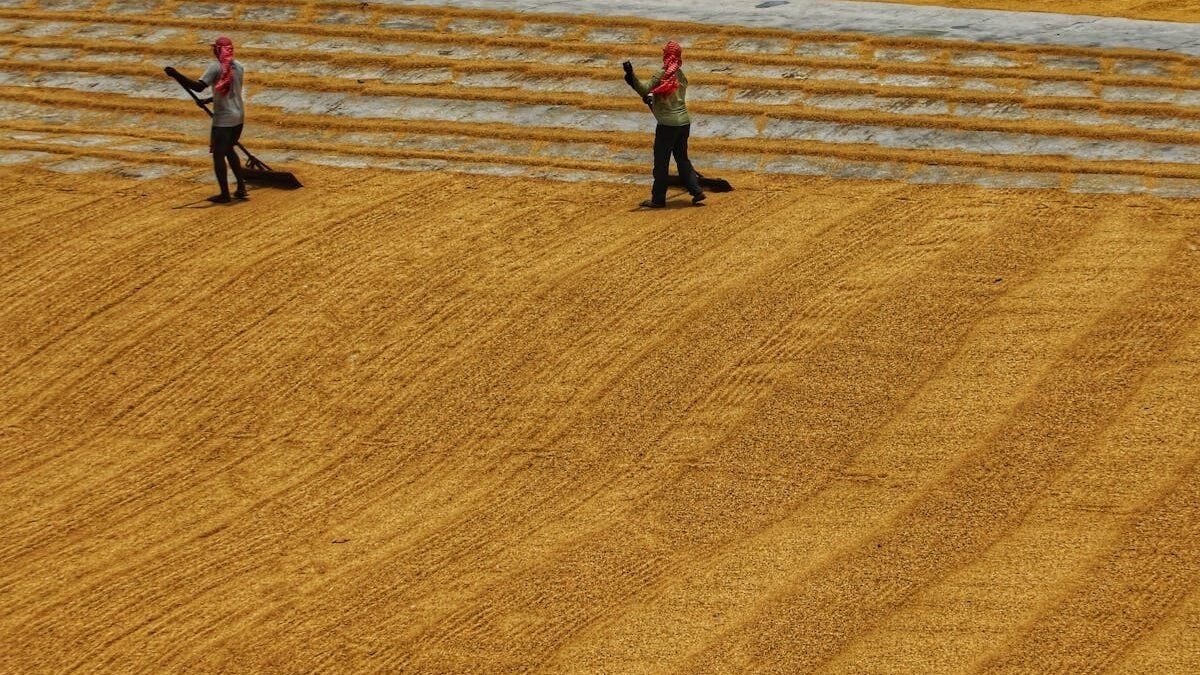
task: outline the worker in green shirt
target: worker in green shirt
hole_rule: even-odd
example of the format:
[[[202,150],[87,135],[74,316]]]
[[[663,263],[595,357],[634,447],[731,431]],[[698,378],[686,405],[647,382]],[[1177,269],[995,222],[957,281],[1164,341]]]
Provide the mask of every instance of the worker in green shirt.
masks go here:
[[[650,107],[657,121],[654,149],[653,185],[651,198],[640,205],[647,208],[665,208],[670,158],[674,155],[679,175],[692,197],[692,203],[698,205],[706,199],[700,187],[697,175],[688,157],[687,148],[691,122],[686,103],[687,78],[682,69],[682,48],[677,42],[671,41],[663,49],[663,69],[654,75],[648,84],[644,84],[634,75],[633,66],[628,61],[623,64],[626,82],[636,90]]]

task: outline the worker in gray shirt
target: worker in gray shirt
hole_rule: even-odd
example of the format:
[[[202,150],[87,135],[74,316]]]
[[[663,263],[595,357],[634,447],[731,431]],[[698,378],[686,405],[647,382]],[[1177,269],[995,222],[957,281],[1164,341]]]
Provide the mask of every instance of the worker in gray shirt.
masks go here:
[[[247,194],[240,161],[235,148],[240,139],[244,124],[243,79],[244,70],[241,64],[234,60],[234,44],[228,37],[219,37],[212,46],[216,60],[198,80],[192,80],[181,74],[172,67],[166,67],[165,72],[186,87],[198,93],[210,87],[213,91],[212,98],[201,102],[214,104],[210,144],[215,174],[221,193],[208,198],[210,202],[227,203],[231,201],[227,177],[227,166],[233,170],[237,183],[233,197],[246,200]]]

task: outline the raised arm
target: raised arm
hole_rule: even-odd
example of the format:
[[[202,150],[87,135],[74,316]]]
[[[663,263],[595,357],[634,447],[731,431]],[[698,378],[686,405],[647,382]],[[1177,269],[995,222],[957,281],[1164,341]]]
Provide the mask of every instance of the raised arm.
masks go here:
[[[653,77],[648,85],[641,82],[636,76],[631,62],[627,61],[622,64],[625,74],[625,80],[642,98],[647,104],[651,104],[650,91],[658,85],[659,76]]]

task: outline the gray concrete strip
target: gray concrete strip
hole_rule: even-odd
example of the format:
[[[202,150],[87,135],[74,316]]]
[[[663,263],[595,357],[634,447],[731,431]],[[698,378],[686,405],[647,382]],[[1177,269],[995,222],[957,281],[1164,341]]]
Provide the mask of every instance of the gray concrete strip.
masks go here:
[[[1071,192],[1093,194],[1144,194],[1151,191],[1143,178],[1136,176],[1079,175],[1075,177],[1071,185],[1068,189]]]
[[[95,4],[95,0],[42,0],[39,4],[42,8],[55,11],[75,11],[93,8]]]
[[[16,54],[14,58],[21,61],[63,61],[74,60],[77,54],[77,50],[71,49],[61,49],[53,48],[49,49],[33,48],[26,47],[22,49]]]
[[[113,0],[107,7],[108,12],[116,14],[144,14],[160,7],[158,0]]]
[[[61,173],[68,173],[72,174],[102,172],[110,170],[120,165],[117,161],[92,157],[77,157],[50,164],[43,166],[48,170]]]
[[[187,18],[199,18],[226,19],[232,17],[235,7],[231,4],[205,3],[188,3],[184,2],[174,9],[176,14]]]
[[[296,59],[291,61],[258,60],[254,62],[254,71],[279,74],[297,74],[357,81],[374,80],[388,84],[452,84],[467,88],[517,89],[532,92],[574,92],[617,98],[629,96],[627,86],[619,80],[607,81],[584,78],[551,79],[506,71],[463,72],[456,77],[450,68],[401,68],[394,70],[384,66],[334,66],[315,60]],[[864,94],[852,95],[809,94],[802,91],[761,88],[746,89],[712,86],[697,88],[689,94],[693,101],[730,101],[742,104],[770,107],[803,103],[813,107],[832,110],[870,110],[898,115],[942,115],[951,113],[949,102],[935,98],[920,97],[918,93],[902,98],[891,95]],[[1111,124],[1146,129],[1200,131],[1200,120],[1183,117],[1107,114],[1084,110],[1034,108],[1032,112],[1020,103],[984,103],[962,102],[954,105],[953,114],[957,117],[1013,120],[1042,119],[1088,126]],[[1103,89],[1103,99],[1116,101],[1159,102],[1200,108],[1200,92],[1148,87],[1108,87]],[[1091,88],[1079,82],[1035,82],[1026,87],[1026,94],[1035,98],[1039,96],[1094,98]],[[91,62],[142,63],[142,57],[134,53],[86,54],[76,60]],[[59,50],[41,50],[26,48],[17,56],[17,60],[66,60]],[[901,87],[948,86],[943,82],[911,77],[888,81],[889,85]],[[207,62],[197,58],[179,61],[175,65],[186,70],[201,70]],[[812,71],[808,79],[837,81],[837,72]],[[19,75],[0,71],[0,83],[12,83],[22,79]]]
[[[266,6],[264,7],[250,7],[244,8],[240,16],[241,20],[246,21],[279,22],[288,22],[296,20],[299,14],[299,8],[295,7],[284,7]]]
[[[932,128],[898,127],[870,124],[851,124],[805,120],[779,120],[771,119],[761,135],[767,138],[853,144],[868,144],[893,149],[911,149],[966,152],[978,154],[1010,156],[1031,155],[1053,155],[1088,161],[1139,161],[1177,163],[1200,163],[1200,147],[1185,145],[1050,136],[1024,132],[1018,133]]]
[[[46,138],[43,142],[73,146],[78,147],[111,147],[122,139],[116,137],[99,134],[73,134],[64,136],[50,137]]]
[[[698,167],[705,170],[756,171],[769,174],[867,180],[892,180],[923,184],[972,185],[995,189],[1058,189],[1065,178],[1057,174],[1003,171],[935,165],[914,165],[884,161],[851,161],[819,156],[791,156],[761,159],[750,156],[740,157],[703,154],[696,157]],[[648,175],[624,173],[625,169],[615,166],[612,171],[581,170],[532,166],[521,162],[524,155],[512,157],[510,162],[428,159],[379,158],[355,153],[351,147],[345,152],[332,153],[303,150],[278,150],[271,153],[268,160],[345,168],[366,168],[408,171],[448,171],[478,175],[534,177],[560,181],[583,182],[598,181],[648,185]],[[155,161],[162,153],[159,147],[138,147],[135,142],[117,147],[128,152],[145,152],[147,162],[110,160],[86,155],[88,148],[101,148],[106,144],[76,137],[17,132],[8,135],[20,142],[80,148],[84,154],[67,158],[53,152],[21,151],[0,152],[0,165],[38,163],[48,170],[67,173],[108,172],[142,181],[183,173],[190,169]],[[1098,174],[1067,177],[1070,191],[1094,194],[1148,194],[1171,199],[1200,199],[1200,181],[1177,179],[1148,181],[1140,177]],[[549,147],[539,156],[579,159],[568,143]],[[647,163],[646,153],[629,152],[624,156],[608,158],[626,164]],[[211,183],[212,175],[202,171],[193,177],[196,182]],[[358,141],[373,142],[384,140],[384,135],[368,134]],[[354,134],[339,134],[327,141],[349,142]],[[509,149],[523,152],[526,147]]]
[[[178,166],[155,163],[135,163],[123,162],[109,170],[120,176],[137,180],[152,180],[186,172],[188,169]]]
[[[249,64],[253,71],[283,74],[293,73],[400,84],[455,83],[467,87],[518,87],[532,91],[574,91],[606,96],[628,96],[626,85],[615,77],[608,81],[585,77],[554,79],[521,76],[510,71],[465,73],[455,80],[450,65],[478,54],[477,49],[466,55],[456,48],[447,49],[418,43],[395,43],[389,49],[448,61],[446,67],[392,68],[381,65],[358,67],[332,66],[320,59],[319,53],[298,56],[289,60],[256,59]],[[690,64],[691,69],[749,78],[801,80],[908,88],[945,88],[955,85],[955,79],[943,76],[892,75],[864,70],[829,69],[728,64],[715,61],[697,61]],[[1030,81],[1022,88],[1015,77],[1003,80],[961,82],[963,88],[1010,94],[1021,92],[1030,97],[1048,96],[1055,97],[1096,98],[1097,94],[1089,83],[1076,81]],[[1110,86],[1100,88],[1100,97],[1105,101],[1142,103],[1148,102],[1200,107],[1200,90],[1145,86]],[[90,62],[143,63],[144,56],[132,52],[89,52],[81,54],[72,49],[24,47],[11,58],[23,61],[58,61],[77,60]],[[689,95],[693,101],[730,100],[768,105],[793,104],[806,97],[794,91],[773,91],[758,89],[728,91],[721,87],[696,87]],[[865,106],[892,112],[906,112],[910,114],[943,114],[945,110],[934,110],[946,104],[898,103],[890,106],[870,104]],[[487,54],[488,58],[511,56],[519,63],[546,64],[564,55],[536,50],[524,50],[515,55]],[[207,60],[197,56],[174,63],[177,67],[198,69],[207,65]],[[615,72],[618,62],[614,57],[610,65]],[[818,97],[812,104],[825,107]],[[919,112],[923,104],[929,112]]]
[[[921,184],[972,184],[984,187],[1032,189],[1057,189],[1061,183],[1060,175],[1051,173],[1015,173],[965,167],[952,167],[933,165],[921,167],[908,177],[909,182]]]
[[[636,17],[645,19],[805,31],[858,32],[890,36],[920,37],[1015,44],[1047,44],[1104,48],[1132,48],[1200,56],[1200,24],[1191,24],[1050,13],[963,9],[837,0],[792,0],[780,3],[766,3],[756,0],[586,0],[374,0],[379,4],[405,6],[432,5],[460,8],[539,13]]]
[[[21,30],[15,31],[15,34],[32,38],[39,38],[60,36],[72,29],[76,25],[66,22],[39,22],[31,25]]]
[[[1172,199],[1200,199],[1200,181],[1181,179],[1161,179],[1156,181],[1150,192],[1156,196]]]
[[[247,47],[306,52],[318,58],[322,53],[353,54],[389,57],[413,56],[444,60],[448,63],[485,59],[512,63],[571,66],[616,70],[625,57],[619,54],[575,53],[533,48],[481,47],[437,41],[371,41],[337,38],[320,38],[284,30],[279,32],[226,31],[238,44]],[[944,76],[879,73],[869,68],[825,68],[801,65],[776,66],[741,63],[731,59],[689,60],[690,71],[705,71],[738,77],[808,79],[900,86],[949,86],[951,78]],[[864,61],[850,49],[851,44],[796,43],[793,52],[802,56],[821,50],[842,50],[846,64],[898,64],[933,60],[941,50],[895,49],[877,49],[870,60]],[[1014,72],[1003,78],[963,83],[964,87],[1012,93],[1021,90],[1014,83],[1022,80],[1020,70],[1011,66],[1016,62],[1001,54],[984,51],[955,54],[954,68],[1002,68],[1007,64]],[[77,37],[160,45],[174,36],[173,29],[145,30],[119,24],[81,24],[67,24]],[[1150,84],[1161,84],[1173,64],[1142,60],[1115,60],[1112,68],[1129,77],[1155,78]],[[1039,59],[1046,67],[1066,73],[1072,70],[1093,77],[1100,68],[1099,61],[1093,58],[1044,56]],[[15,58],[24,60],[63,59],[68,50],[60,48],[40,49],[33,44],[22,47]],[[138,59],[139,54],[84,53],[81,59],[100,60]],[[1045,84],[1071,89],[1066,95],[1092,95],[1084,81]],[[731,40],[729,47],[740,43],[761,41]],[[1191,86],[1175,77],[1173,81],[1184,87]],[[1035,82],[1029,86],[1036,87],[1045,83]]]
[[[483,58],[521,63],[569,65],[616,69],[623,57],[618,55],[575,54],[536,49],[493,48],[485,50],[473,46],[433,42],[376,42],[346,39],[318,39],[284,31],[271,33],[232,31],[231,36],[242,46],[306,51],[391,56],[413,56],[443,59],[450,62]],[[836,69],[799,66],[780,67],[708,60],[689,62],[689,68],[742,77],[806,79],[908,87],[917,86],[949,86],[950,77],[878,73],[868,69]],[[172,29],[146,30],[118,24],[71,24],[64,22],[50,22],[59,27],[74,28],[75,36],[159,45],[172,36]],[[1134,59],[1113,61],[1114,70],[1131,77],[1153,77],[1160,80],[1170,74],[1167,68],[1173,64]],[[981,51],[955,54],[955,66],[993,68],[1016,63],[1001,54]],[[1093,58],[1044,56],[1038,61],[1057,70],[1072,70],[1092,74],[1100,68],[1099,61]],[[1063,90],[1056,95],[1095,96],[1084,82],[1034,82],[1027,87],[1032,95],[1055,95],[1050,89],[1056,87]],[[874,53],[873,63],[929,61],[939,50],[907,50],[881,49]],[[1125,94],[1121,91],[1104,92],[1108,100],[1176,102],[1177,92],[1142,86],[1147,92]],[[1011,78],[963,82],[962,87],[1010,93],[1019,92],[1020,71],[1015,68]],[[38,48],[27,45],[13,57],[22,60],[65,60],[71,50]],[[798,43],[793,50],[797,55],[814,50],[841,49],[847,59],[854,55],[851,45]],[[124,55],[107,53],[84,53],[80,58],[92,61],[137,59],[137,54]],[[732,40],[730,46],[740,42],[763,42],[750,40]],[[373,74],[365,69],[364,79],[373,79]],[[419,28],[432,30],[436,27],[422,24]]]
[[[989,155],[1053,155],[1093,161],[1136,161],[1200,164],[1200,146],[1124,140],[1107,140],[1038,134],[942,128],[893,127],[885,123],[859,124],[769,117],[762,128],[752,110],[743,115],[702,115],[694,123],[694,133],[699,137],[734,139],[758,138],[848,144],[868,144],[886,148],[909,150],[958,151]],[[399,96],[376,96],[279,88],[260,90],[247,98],[252,105],[295,113],[355,119],[382,119],[518,125],[533,128],[581,129],[596,132],[645,132],[653,126],[647,113],[583,109],[572,106]],[[48,87],[94,93],[112,93],[134,97],[180,101],[181,109],[185,102],[174,83],[149,78],[54,71],[25,79],[11,78],[6,84],[43,89]]]
[[[40,162],[56,156],[49,153],[34,151],[20,151],[0,150],[0,166],[9,166]]]

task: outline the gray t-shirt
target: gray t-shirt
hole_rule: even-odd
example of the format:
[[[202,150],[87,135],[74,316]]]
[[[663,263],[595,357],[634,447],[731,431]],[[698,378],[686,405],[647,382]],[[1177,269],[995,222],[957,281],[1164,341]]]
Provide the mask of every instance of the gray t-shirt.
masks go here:
[[[205,82],[212,90],[214,113],[212,125],[218,127],[234,127],[244,123],[244,109],[242,92],[243,74],[243,67],[236,60],[232,63],[233,79],[228,95],[223,95],[215,89],[215,84],[219,81],[221,74],[221,68],[219,63],[212,64],[201,77],[201,81]]]

